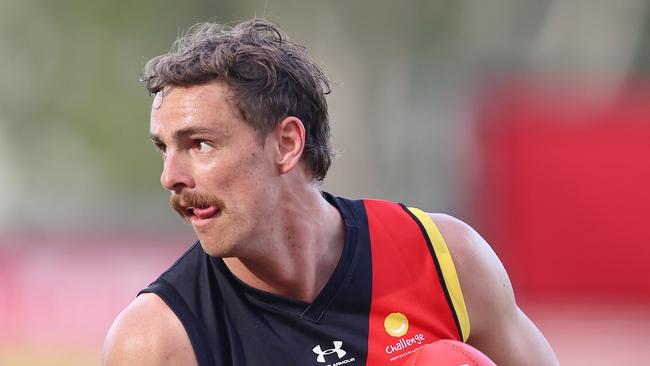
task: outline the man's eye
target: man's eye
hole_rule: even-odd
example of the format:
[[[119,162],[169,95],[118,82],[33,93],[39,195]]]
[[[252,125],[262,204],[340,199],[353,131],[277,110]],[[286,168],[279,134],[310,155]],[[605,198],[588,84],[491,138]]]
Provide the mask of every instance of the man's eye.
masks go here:
[[[201,151],[206,152],[204,151],[208,151],[213,147],[208,142],[204,141],[198,141],[197,144],[197,148]]]

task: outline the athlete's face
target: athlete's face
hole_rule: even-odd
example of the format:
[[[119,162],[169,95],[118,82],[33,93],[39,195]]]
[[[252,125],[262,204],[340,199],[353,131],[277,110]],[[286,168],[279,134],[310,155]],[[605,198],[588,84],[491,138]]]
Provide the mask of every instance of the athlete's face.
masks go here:
[[[272,183],[274,175],[272,152],[263,146],[256,131],[244,122],[227,101],[227,88],[218,82],[195,86],[170,88],[157,95],[152,106],[150,132],[152,140],[161,151],[165,163],[160,179],[162,186],[171,192],[170,204],[193,228],[207,253],[219,257],[240,256],[247,242],[255,239],[257,223],[272,211],[268,197],[273,191]]]

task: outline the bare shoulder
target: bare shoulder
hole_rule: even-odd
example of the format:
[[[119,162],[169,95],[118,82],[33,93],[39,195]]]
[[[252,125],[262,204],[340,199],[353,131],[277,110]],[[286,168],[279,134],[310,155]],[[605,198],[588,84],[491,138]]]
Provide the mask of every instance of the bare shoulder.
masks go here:
[[[486,320],[494,319],[494,317],[484,317],[483,313],[496,307],[500,316],[510,316],[509,312],[514,311],[515,305],[514,295],[506,271],[495,253],[483,238],[471,227],[462,221],[446,214],[429,214],[441,233],[448,247],[453,259],[466,302],[471,323],[471,330],[470,337],[475,338],[485,332],[489,332],[491,328]]]
[[[180,321],[172,311],[161,298],[154,294],[148,293],[139,296],[124,310],[119,314],[110,329],[105,340],[102,358],[102,365],[107,366],[148,365],[193,365],[197,364],[189,339]]]
[[[517,305],[511,283],[505,268],[488,243],[471,227],[462,221],[446,214],[429,214],[441,233],[452,256],[465,301],[470,323],[470,334],[468,342],[488,355],[499,365],[555,365],[559,364],[550,346],[542,334]]]

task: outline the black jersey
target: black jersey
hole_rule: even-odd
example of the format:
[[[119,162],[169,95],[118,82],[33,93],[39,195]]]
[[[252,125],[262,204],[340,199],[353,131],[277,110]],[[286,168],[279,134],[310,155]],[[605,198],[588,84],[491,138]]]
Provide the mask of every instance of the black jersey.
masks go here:
[[[316,366],[401,365],[409,354],[423,345],[442,338],[467,340],[469,325],[461,292],[452,262],[443,240],[432,221],[421,211],[389,202],[366,200],[351,201],[326,195],[327,199],[341,212],[346,229],[345,242],[340,260],[321,293],[310,303],[284,297],[258,290],[245,284],[232,275],[222,260],[206,254],[198,241],[169,269],[143,291],[157,294],[175,313],[185,328],[200,366],[259,365]]]

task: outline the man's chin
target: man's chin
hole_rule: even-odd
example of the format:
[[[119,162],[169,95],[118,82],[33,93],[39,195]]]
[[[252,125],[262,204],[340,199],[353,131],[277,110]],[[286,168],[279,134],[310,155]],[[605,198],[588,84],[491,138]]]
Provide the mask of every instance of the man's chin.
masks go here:
[[[211,257],[220,258],[226,258],[233,257],[233,256],[225,251],[221,245],[214,243],[206,242],[199,239],[200,242],[202,247],[203,251]]]

